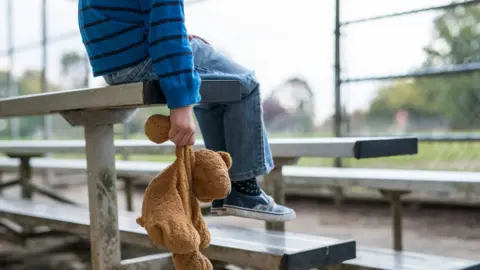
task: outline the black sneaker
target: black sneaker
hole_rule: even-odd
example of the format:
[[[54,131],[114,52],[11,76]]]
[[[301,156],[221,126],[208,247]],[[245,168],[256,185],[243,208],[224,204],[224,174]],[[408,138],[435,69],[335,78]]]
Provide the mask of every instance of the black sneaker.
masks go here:
[[[226,199],[212,201],[211,212],[213,216],[226,216],[228,215],[254,219],[269,221],[289,221],[296,218],[296,214],[294,210],[282,205],[276,204],[272,197],[268,195],[262,190],[259,196],[246,195],[233,189]]]

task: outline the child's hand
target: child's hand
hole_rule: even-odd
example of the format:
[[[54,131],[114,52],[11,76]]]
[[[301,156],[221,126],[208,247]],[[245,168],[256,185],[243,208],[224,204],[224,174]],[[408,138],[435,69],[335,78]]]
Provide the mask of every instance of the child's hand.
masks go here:
[[[195,141],[196,128],[193,116],[193,111],[191,106],[187,106],[179,108],[172,109],[170,113],[170,123],[171,125],[169,133],[169,139],[177,146],[182,146],[193,145]]]

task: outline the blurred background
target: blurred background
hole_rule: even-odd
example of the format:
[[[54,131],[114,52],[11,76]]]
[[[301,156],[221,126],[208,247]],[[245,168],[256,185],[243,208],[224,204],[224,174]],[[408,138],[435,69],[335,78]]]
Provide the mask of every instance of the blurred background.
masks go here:
[[[480,172],[480,0],[453,1],[449,0],[295,0],[185,0],[187,27],[190,32],[204,38],[225,54],[255,71],[261,83],[265,123],[271,137],[333,137],[415,135],[420,139],[418,155],[361,160],[349,159],[301,158],[298,165],[432,170],[469,171]],[[0,98],[54,91],[106,86],[103,78],[93,78],[78,29],[76,0],[0,0]],[[459,189],[449,193],[415,191],[405,196],[404,227],[407,250],[479,260],[480,195]],[[353,186],[342,191],[343,196],[355,202],[347,207],[336,208],[331,199],[336,191],[320,185],[288,190],[288,205],[296,209],[299,218],[288,225],[288,231],[355,239],[359,244],[380,247],[391,247],[391,220],[389,207],[378,191]],[[58,115],[0,120],[0,140],[46,139],[50,140],[83,139],[83,128],[72,127]],[[146,139],[143,130],[144,121],[153,113],[169,114],[165,107],[141,108],[129,124],[115,126],[116,139]],[[65,175],[63,191],[74,197],[88,198],[83,176],[75,183],[72,175]],[[118,159],[171,161],[175,157],[162,155],[123,155]],[[235,225],[263,227],[263,222],[237,218]],[[134,194],[139,202],[144,191],[144,186]],[[53,156],[83,158],[81,155],[56,154]],[[44,269],[32,262],[32,268],[12,268],[17,269]],[[477,208],[455,208],[451,205],[473,206]],[[65,261],[71,262],[77,260],[69,257]]]
[[[480,7],[476,1],[457,1],[449,8],[435,8],[451,3],[447,0],[425,0],[419,1],[343,0],[340,4],[340,26],[335,23],[335,1],[300,0],[293,5],[289,1],[259,0],[198,0],[186,2],[187,24],[189,31],[204,37],[222,51],[242,64],[255,70],[262,84],[265,120],[271,136],[280,137],[291,136],[300,137],[411,134],[420,135],[427,140],[421,144],[420,154],[411,158],[388,159],[388,164],[367,164],[369,166],[408,167],[427,169],[477,170],[479,165],[480,149],[476,141],[480,124]],[[77,1],[65,0],[0,0],[0,93],[2,97],[105,85],[103,78],[93,78],[78,31],[77,18]],[[44,138],[48,139],[79,138],[83,135],[81,129],[73,129],[59,116],[27,117],[10,121],[0,119],[0,137],[5,139],[14,138]],[[118,126],[118,135],[133,138],[143,138],[141,127],[146,115],[162,108],[144,109],[123,131],[123,126]],[[392,13],[404,13],[420,9],[426,10],[397,16],[379,18],[377,16]],[[362,166],[362,163],[344,161],[344,166]]]
[[[247,67],[254,69],[262,84],[265,122],[271,137],[295,137],[417,135],[421,138],[419,155],[362,161],[303,158],[300,165],[325,166],[407,168],[479,171],[480,163],[480,9],[479,1],[415,0],[390,1],[374,0],[342,0],[338,5],[339,21],[336,21],[336,1],[299,0],[294,2],[273,0],[196,0],[186,1],[187,25],[189,31],[203,37],[223,52]],[[77,22],[77,0],[0,0],[0,96],[4,97],[52,91],[101,86],[106,84],[102,78],[93,78],[79,34]],[[42,117],[28,117],[10,120],[0,120],[0,139],[76,139],[84,137],[82,129],[72,128],[59,115]],[[169,113],[165,108],[141,109],[129,125],[117,125],[116,132],[117,138],[145,139],[142,130],[144,120],[151,114],[157,112]],[[468,196],[460,195],[462,200],[477,200]],[[129,157],[135,159],[156,157]],[[164,156],[157,159],[170,159]]]

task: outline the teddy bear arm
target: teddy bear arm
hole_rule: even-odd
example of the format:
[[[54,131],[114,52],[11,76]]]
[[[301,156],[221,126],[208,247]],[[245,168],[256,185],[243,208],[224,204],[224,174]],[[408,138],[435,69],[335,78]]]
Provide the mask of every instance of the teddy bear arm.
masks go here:
[[[200,248],[205,249],[203,248],[207,248],[210,244],[211,240],[211,236],[206,223],[201,214],[201,211],[198,211],[198,213],[195,213],[192,217],[192,223],[199,235],[200,239]]]
[[[200,205],[198,201],[194,196],[194,194],[191,194],[191,200],[190,198],[191,203],[190,207],[191,211],[191,221],[193,226],[194,226],[198,233],[200,238],[200,248],[206,248],[209,246],[211,239],[207,224],[203,218],[203,217]]]
[[[200,238],[198,233],[190,221],[188,221],[185,215],[179,215],[165,216],[157,215],[154,223],[145,227],[152,242],[158,246],[164,246],[173,253],[185,254],[198,249],[200,242]]]

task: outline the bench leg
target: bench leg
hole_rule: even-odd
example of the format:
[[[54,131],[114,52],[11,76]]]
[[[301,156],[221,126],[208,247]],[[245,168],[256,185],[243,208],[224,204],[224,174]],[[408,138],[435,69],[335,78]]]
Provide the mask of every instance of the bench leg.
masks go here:
[[[90,218],[90,237],[92,268],[93,270],[116,269],[121,265],[121,256],[116,185],[115,154],[113,124],[123,122],[131,115],[132,110],[107,110],[103,111],[74,111],[61,114],[71,125],[81,125],[85,126],[86,151]]]
[[[410,193],[410,191],[398,191],[380,190],[383,197],[389,200],[391,208],[392,223],[393,243],[393,249],[396,251],[403,251],[403,244],[402,213],[402,207],[401,196]]]
[[[131,212],[134,211],[133,192],[133,187],[134,183],[132,182],[135,181],[131,178],[124,178],[124,185],[125,197],[127,206],[127,210]]]
[[[345,199],[344,193],[343,192],[343,188],[339,187],[329,186],[328,188],[332,194],[333,201],[335,206],[338,208],[339,208],[342,206]]]
[[[91,226],[90,227],[90,233],[92,260],[92,266],[94,270],[110,269],[120,264],[120,250],[116,188],[115,155],[114,142],[113,125],[90,125],[85,127],[88,182],[89,204]]]
[[[19,170],[19,183],[21,187],[21,197],[24,199],[32,199],[34,190],[31,182],[32,174],[32,170],[30,162],[32,158],[38,157],[42,157],[44,155],[39,153],[33,154],[24,154],[26,155],[19,154],[5,153],[8,157],[17,159],[20,161]],[[6,183],[9,184],[11,183]]]
[[[0,197],[2,194],[2,190],[1,186],[4,184],[3,177],[3,171],[0,171]]]
[[[31,174],[30,157],[25,156],[19,158],[20,160],[20,177],[21,193],[21,197],[24,199],[32,199],[33,194],[32,190],[31,181]]]
[[[53,181],[55,180],[55,174],[53,170],[51,169],[45,169],[43,173],[42,184],[47,186],[51,186]],[[44,157],[52,157],[52,155],[48,154]]]
[[[264,182],[267,193],[273,197],[276,203],[281,204],[285,204],[285,183],[283,179],[282,172],[282,167],[288,165],[293,165],[298,162],[299,158],[274,158],[275,167],[269,174],[264,176]],[[285,231],[285,222],[266,222],[266,229],[269,230],[281,231]]]
[[[32,157],[36,157],[36,155],[31,156],[29,155],[14,155],[7,153],[7,155],[11,158],[15,158],[19,159],[20,163],[19,168],[19,182],[21,190],[21,197],[24,199],[31,199],[33,195],[33,190],[31,184],[31,180],[32,172],[31,168],[30,161]]]
[[[37,155],[14,155],[7,153],[10,158],[18,158],[20,162],[19,169],[19,176],[18,183],[16,180],[9,182],[5,183],[3,187],[7,187],[12,185],[19,184],[21,189],[21,199],[31,200],[33,196],[33,190],[31,180],[32,175],[32,171],[30,163],[31,158]],[[22,228],[22,235],[24,236],[30,234],[34,227],[25,224]]]

